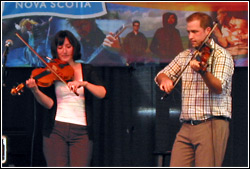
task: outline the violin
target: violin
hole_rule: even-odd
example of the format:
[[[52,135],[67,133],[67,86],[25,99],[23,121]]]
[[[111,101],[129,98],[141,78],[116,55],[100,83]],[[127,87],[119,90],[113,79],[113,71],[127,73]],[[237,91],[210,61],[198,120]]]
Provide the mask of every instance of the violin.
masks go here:
[[[38,86],[43,87],[47,87],[51,86],[54,82],[54,81],[59,80],[63,82],[63,83],[67,85],[67,82],[65,81],[72,80],[74,76],[74,71],[72,67],[67,63],[62,61],[59,59],[55,59],[48,63],[25,41],[17,32],[16,35],[17,36],[18,36],[20,40],[28,46],[32,52],[36,54],[39,58],[46,66],[45,68],[38,68],[33,70],[31,74],[31,77],[35,79],[37,83]],[[24,86],[25,86],[24,83],[22,83],[18,85],[18,86],[11,89],[11,94],[14,95],[20,95],[23,90]],[[79,94],[75,92],[75,93],[78,97]]]
[[[212,51],[211,47],[207,44],[207,42],[209,39],[213,31],[214,31],[218,24],[216,22],[213,27],[209,33],[206,37],[201,44],[193,54],[191,58],[187,64],[185,66],[180,73],[180,76],[174,81],[174,85],[173,86],[175,87],[181,78],[183,73],[186,69],[190,63],[192,61],[190,60],[197,59],[199,62],[200,60],[201,70],[199,71],[204,72],[205,72],[208,65],[207,66],[207,62],[210,56]],[[167,93],[163,93],[165,94],[161,97],[161,101],[162,100],[168,96],[170,95]],[[190,54],[189,52],[188,56]]]
[[[200,73],[205,72],[208,66],[207,62],[210,56],[211,56],[212,50],[212,49],[209,45],[205,44],[201,49],[201,50],[198,54],[196,58],[196,60],[200,62],[200,66],[201,68]]]
[[[67,63],[63,62],[59,59],[55,59],[51,62],[47,64],[59,75],[57,76],[53,73],[52,73],[48,67],[42,68],[38,68],[33,70],[30,77],[35,79],[38,86],[43,87],[49,87],[55,82],[53,81],[60,80],[58,77],[58,76],[66,81],[72,80],[74,75],[74,71],[72,67]],[[21,92],[23,92],[23,87],[24,89],[25,85],[26,84],[22,83],[17,86],[11,89],[11,94],[14,95],[21,95]]]

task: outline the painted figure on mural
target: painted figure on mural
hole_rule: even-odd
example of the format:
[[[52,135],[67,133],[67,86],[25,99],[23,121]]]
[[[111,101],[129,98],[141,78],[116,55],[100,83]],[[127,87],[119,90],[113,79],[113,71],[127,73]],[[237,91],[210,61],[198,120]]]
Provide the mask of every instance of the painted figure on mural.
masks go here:
[[[150,51],[151,49],[152,53],[159,57],[160,61],[163,62],[168,62],[172,60],[177,54],[183,50],[183,47],[181,38],[180,33],[178,29],[176,29],[177,21],[178,23],[177,14],[168,12],[163,14],[162,19],[163,27],[159,28],[155,33],[150,46]]]
[[[126,59],[128,64],[132,63],[133,62],[141,62],[143,63],[145,59],[146,50],[148,45],[147,39],[143,33],[139,31],[140,27],[140,21],[136,20],[132,22],[133,30],[133,31],[127,34],[123,41],[122,47],[123,53]]]
[[[53,17],[49,17],[48,21],[43,21],[40,23],[32,19],[26,18],[22,19],[17,25],[15,22],[15,27],[16,29],[21,31],[22,34],[28,34],[28,43],[44,60],[48,62],[49,60],[45,57],[48,57],[49,51],[47,51],[47,48],[49,44],[49,36],[50,22],[52,21]],[[33,67],[44,67],[45,65],[38,57],[38,56],[31,51],[28,47],[25,47],[24,52],[24,57],[26,61],[26,65],[27,64]]]
[[[68,19],[68,21],[70,24],[76,31],[80,37],[80,42],[83,47],[84,45],[84,48],[82,48],[82,55],[81,59],[85,62],[88,62],[92,53],[101,45],[106,35],[102,32],[102,31],[97,25],[95,21],[95,19]]]
[[[94,65],[124,65],[123,61],[119,55],[114,53],[112,53],[104,49],[105,50],[99,50],[106,36],[103,32],[98,26],[96,22],[96,19],[68,19],[69,24],[74,28],[80,37],[79,42],[80,40],[81,46],[81,50],[82,55],[81,59],[83,63],[90,63]]]
[[[247,20],[239,18],[233,16],[231,12],[230,12],[224,8],[220,8],[217,12],[217,18],[219,25],[220,23],[220,28],[217,27],[214,31],[214,34],[217,38],[218,42],[221,46],[226,48],[233,56],[237,66],[243,65],[247,66],[247,61],[248,55],[247,57],[248,51],[248,24]]]

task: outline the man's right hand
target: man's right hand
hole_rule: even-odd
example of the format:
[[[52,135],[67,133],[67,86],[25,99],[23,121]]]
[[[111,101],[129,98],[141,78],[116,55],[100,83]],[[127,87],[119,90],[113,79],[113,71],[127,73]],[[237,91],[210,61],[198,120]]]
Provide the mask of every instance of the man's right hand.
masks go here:
[[[156,81],[157,79],[157,81],[159,85],[160,90],[161,90],[169,94],[173,89],[174,87],[173,82],[172,80],[168,78],[168,76],[163,73],[162,73],[158,75]]]

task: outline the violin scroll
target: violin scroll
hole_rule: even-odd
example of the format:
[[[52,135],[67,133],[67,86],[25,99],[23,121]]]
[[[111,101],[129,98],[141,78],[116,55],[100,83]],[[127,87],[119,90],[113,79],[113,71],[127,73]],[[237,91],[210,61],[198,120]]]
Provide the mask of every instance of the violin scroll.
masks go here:
[[[11,90],[11,95],[14,95],[12,96],[17,95],[21,95],[21,94],[23,91],[23,89],[25,85],[22,83],[20,84],[16,87],[13,87]]]

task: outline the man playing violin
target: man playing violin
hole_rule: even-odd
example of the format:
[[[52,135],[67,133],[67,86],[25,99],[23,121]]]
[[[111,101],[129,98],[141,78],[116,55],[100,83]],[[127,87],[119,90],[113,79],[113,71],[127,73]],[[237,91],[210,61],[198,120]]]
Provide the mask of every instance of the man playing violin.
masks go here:
[[[232,100],[231,95],[232,81],[232,77],[234,70],[234,64],[232,56],[223,48],[217,44],[211,39],[207,38],[213,27],[213,23],[211,17],[204,13],[197,12],[192,14],[186,19],[187,23],[187,30],[189,39],[193,48],[192,49],[188,49],[180,53],[163,69],[159,72],[155,78],[155,81],[161,90],[169,94],[174,88],[176,79],[181,76],[182,80],[182,111],[179,119],[182,125],[176,136],[172,151],[170,166],[173,167],[204,167],[221,166],[223,162],[229,135],[229,121],[232,116]],[[201,58],[204,53],[203,49],[205,49],[205,55],[209,51],[211,51],[206,59],[201,59],[193,58],[194,53],[198,51],[196,50],[200,48]],[[206,45],[200,46],[207,39]],[[211,50],[207,51],[207,45]],[[185,66],[186,70],[182,71]]]

